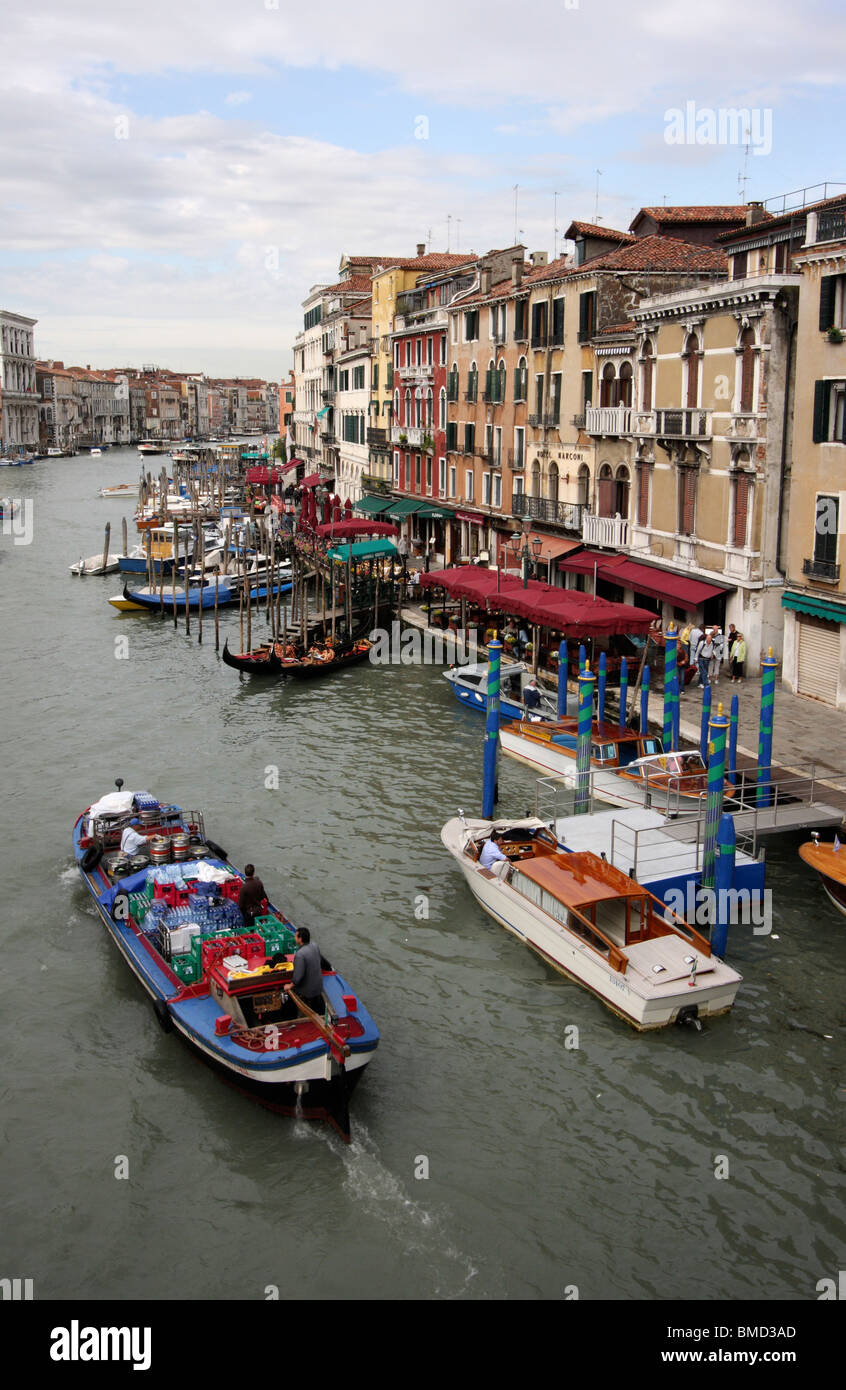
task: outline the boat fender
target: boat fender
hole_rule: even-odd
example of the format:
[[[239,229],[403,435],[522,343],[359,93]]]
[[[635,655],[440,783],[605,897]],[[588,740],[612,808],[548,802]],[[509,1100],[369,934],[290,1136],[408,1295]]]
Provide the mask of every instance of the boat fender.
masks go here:
[[[206,838],[206,843],[208,847],[214,855],[222,860],[227,861],[228,857],[227,852],[212,840]]]
[[[169,1034],[173,1029],[173,1020],[167,1005],[164,1000],[156,999],[153,1006],[156,1017],[163,1031]]]
[[[80,862],[83,871],[89,873],[98,865],[102,856],[102,850],[99,846],[91,845],[85,852]]]

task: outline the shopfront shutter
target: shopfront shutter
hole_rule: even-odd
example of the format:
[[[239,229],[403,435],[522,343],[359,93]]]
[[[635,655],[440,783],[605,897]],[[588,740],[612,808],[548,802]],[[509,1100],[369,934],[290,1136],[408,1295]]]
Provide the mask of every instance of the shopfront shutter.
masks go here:
[[[797,692],[820,700],[834,706],[836,702],[840,654],[840,624],[797,613],[798,661]]]

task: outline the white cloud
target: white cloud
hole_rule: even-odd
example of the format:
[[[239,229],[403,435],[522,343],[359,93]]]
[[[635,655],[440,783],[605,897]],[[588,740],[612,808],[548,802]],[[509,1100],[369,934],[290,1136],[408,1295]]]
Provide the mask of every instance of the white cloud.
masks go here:
[[[230,106],[239,106],[249,102],[252,98],[252,94],[248,91],[235,91],[227,94],[225,98],[226,104]]]

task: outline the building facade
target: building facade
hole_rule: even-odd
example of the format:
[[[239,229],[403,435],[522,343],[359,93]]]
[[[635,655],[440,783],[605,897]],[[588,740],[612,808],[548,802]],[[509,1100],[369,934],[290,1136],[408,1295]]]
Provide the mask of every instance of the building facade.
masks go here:
[[[34,349],[34,327],[38,321],[10,311],[0,311],[0,452],[37,449],[39,442],[39,406]]]

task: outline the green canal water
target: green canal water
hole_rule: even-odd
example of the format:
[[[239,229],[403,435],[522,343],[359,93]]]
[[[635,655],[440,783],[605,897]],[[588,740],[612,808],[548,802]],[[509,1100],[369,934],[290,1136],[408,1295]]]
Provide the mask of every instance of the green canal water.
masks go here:
[[[437,668],[360,667],[318,685],[252,683],[221,664],[208,623],[203,643],[151,615],[117,615],[105,600],[120,587],[117,578],[71,578],[68,565],[100,548],[106,519],[119,538],[122,503],[97,500],[97,487],[138,478],[138,456],[130,450],[3,471],[1,490],[32,503],[32,544],[0,538],[3,639],[2,722],[2,1220],[0,1275],[33,1278],[36,1298],[259,1299],[274,1285],[282,1298],[560,1299],[575,1285],[581,1299],[816,1299],[816,1283],[845,1267],[844,1160],[846,926],[797,859],[798,836],[770,842],[768,880],[775,901],[771,936],[734,928],[727,957],[745,976],[734,1012],[703,1028],[638,1036],[581,989],[557,976],[476,907],[438,837],[445,818],[480,806],[483,720],[457,706]],[[116,779],[205,811],[207,828],[239,865],[252,858],[275,901],[311,932],[369,1006],[383,1041],[353,1099],[354,1142],[346,1148],[330,1131],[271,1115],[225,1086],[156,1023],[150,1003],[102,930],[73,869],[69,838],[76,815]],[[522,813],[533,804],[533,775],[504,759],[500,809]],[[238,613],[222,622],[237,647]],[[279,789],[266,789],[268,767],[279,768]]]

